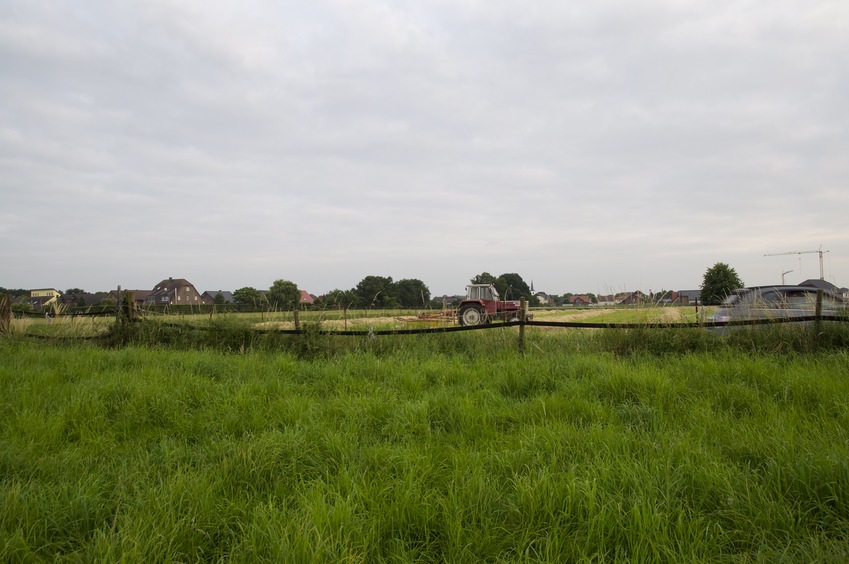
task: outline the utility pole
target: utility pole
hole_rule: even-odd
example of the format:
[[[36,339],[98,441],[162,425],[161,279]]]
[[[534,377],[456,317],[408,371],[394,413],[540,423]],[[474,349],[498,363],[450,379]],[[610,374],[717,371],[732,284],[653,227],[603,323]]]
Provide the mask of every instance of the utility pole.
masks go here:
[[[791,273],[795,271],[793,270],[786,270],[788,271],[784,271],[781,273],[782,281],[782,285],[785,285],[785,276],[787,273]]]
[[[828,250],[824,251],[822,250],[822,246],[817,250],[799,251],[795,251],[776,253],[769,253],[762,256],[770,256],[789,255],[796,254],[800,255],[805,254],[811,254],[815,253],[819,255],[819,266],[820,280],[824,280],[823,259],[823,254],[829,252]]]

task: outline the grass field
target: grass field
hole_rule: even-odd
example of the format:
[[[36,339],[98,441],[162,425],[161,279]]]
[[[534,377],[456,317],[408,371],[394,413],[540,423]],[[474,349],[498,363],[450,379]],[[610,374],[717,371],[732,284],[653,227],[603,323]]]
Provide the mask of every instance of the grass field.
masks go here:
[[[238,561],[310,562],[845,561],[849,558],[849,357],[845,344],[799,353],[799,346],[757,346],[749,349],[695,332],[690,337],[666,336],[680,346],[638,350],[645,337],[532,332],[526,356],[515,354],[515,330],[501,329],[481,333],[359,339],[345,348],[304,355],[297,350],[186,348],[179,344],[108,349],[90,345],[59,345],[22,339],[0,342],[0,561]]]

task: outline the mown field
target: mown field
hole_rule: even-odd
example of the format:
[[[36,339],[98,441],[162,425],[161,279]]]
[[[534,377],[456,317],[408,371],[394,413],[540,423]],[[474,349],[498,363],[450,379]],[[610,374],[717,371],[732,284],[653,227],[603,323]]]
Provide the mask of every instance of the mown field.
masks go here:
[[[320,324],[322,329],[330,331],[351,330],[420,328],[457,325],[456,313],[449,309],[443,310],[348,310],[328,309],[324,310],[309,310],[299,312],[299,322],[307,324]],[[572,308],[537,308],[532,311],[534,321],[579,321],[597,323],[681,323],[694,322],[707,316],[713,308],[701,308],[703,313],[698,313],[691,307],[668,306],[664,307]],[[249,325],[256,329],[272,330],[279,329],[290,330],[295,328],[294,312],[289,311],[273,311],[269,312],[233,313],[146,314],[145,319],[154,323],[180,323],[194,326],[223,325],[227,326],[236,324]],[[12,320],[13,333],[49,336],[94,336],[104,334],[114,322],[114,316],[89,317],[64,315],[48,320],[42,317],[25,317]],[[433,319],[442,315],[440,320]]]
[[[296,562],[845,561],[849,558],[849,342],[845,324],[812,341],[807,327],[714,336],[699,330],[594,332],[528,331],[527,354],[516,354],[516,328],[457,334],[344,339],[317,335],[260,340],[234,328],[235,335],[188,346],[198,336],[177,330],[172,339],[113,348],[15,337],[0,343],[0,561],[145,562],[176,561]]]

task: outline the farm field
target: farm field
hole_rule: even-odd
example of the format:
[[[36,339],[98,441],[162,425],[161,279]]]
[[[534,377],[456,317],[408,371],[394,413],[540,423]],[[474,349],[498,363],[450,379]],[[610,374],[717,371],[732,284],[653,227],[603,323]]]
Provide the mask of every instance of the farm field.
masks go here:
[[[526,356],[515,353],[515,329],[472,333],[364,339],[347,348],[232,351],[143,345],[115,349],[14,339],[0,344],[0,561],[200,561],[348,562],[781,561],[845,561],[849,554],[849,357],[845,345],[806,352],[768,345],[750,352],[710,339],[710,350],[665,354],[630,352],[629,338],[532,332]]]
[[[332,309],[299,312],[302,323],[318,323],[324,330],[367,330],[371,327],[385,329],[397,329],[456,325],[456,319],[450,316],[452,310],[351,310],[347,312]],[[538,309],[533,311],[533,320],[562,322],[581,321],[597,323],[686,323],[698,320],[699,315],[690,307],[642,307],[638,308],[564,308]],[[278,329],[290,330],[295,328],[293,311],[279,311],[275,312],[200,314],[149,314],[144,319],[160,323],[179,323],[202,326],[212,323],[235,323],[248,324],[257,329],[273,330]],[[61,316],[51,320],[35,317],[12,319],[13,332],[21,334],[68,336],[94,336],[103,334],[114,321],[114,317],[81,317]],[[441,314],[447,316],[437,322],[425,323],[428,319],[418,319],[419,314],[430,316]]]

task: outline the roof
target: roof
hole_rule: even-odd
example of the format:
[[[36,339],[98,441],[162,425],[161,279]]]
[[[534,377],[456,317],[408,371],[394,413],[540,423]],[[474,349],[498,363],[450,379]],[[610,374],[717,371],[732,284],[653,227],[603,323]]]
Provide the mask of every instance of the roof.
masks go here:
[[[157,299],[165,296],[169,296],[175,289],[188,286],[194,289],[194,286],[188,280],[181,278],[169,278],[163,280],[155,286],[145,299],[146,302],[153,302],[166,301]]]
[[[300,290],[300,298],[299,303],[312,305],[314,302],[314,297],[304,290]]]
[[[219,292],[223,298],[225,303],[231,303],[235,302],[235,300],[232,292],[228,291],[220,290],[213,291],[204,291],[201,295],[213,301]]]
[[[63,303],[71,305],[80,305],[81,300],[85,306],[90,306],[98,304],[111,295],[107,292],[88,293],[90,292],[81,292],[83,293],[71,294],[64,294],[61,299]]]
[[[142,300],[146,298],[151,292],[151,290],[126,289],[122,289],[120,294],[124,294],[130,292],[134,292],[136,300]],[[118,290],[111,290],[108,294],[114,299]]]
[[[181,278],[173,279],[175,278],[169,278],[163,280],[158,284],[154,287],[153,291],[161,290],[165,290],[172,289],[176,287],[189,286],[193,286],[190,282],[185,279]]]

